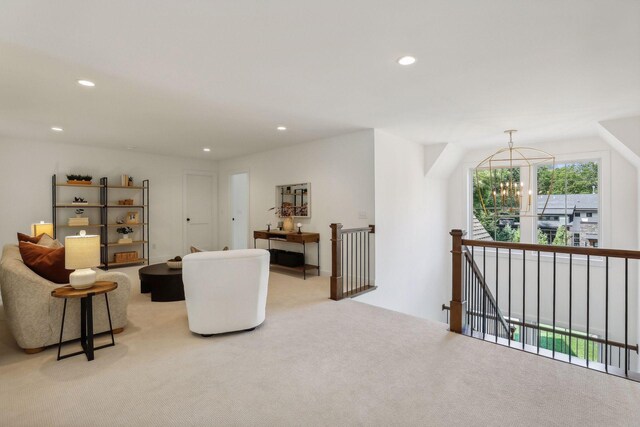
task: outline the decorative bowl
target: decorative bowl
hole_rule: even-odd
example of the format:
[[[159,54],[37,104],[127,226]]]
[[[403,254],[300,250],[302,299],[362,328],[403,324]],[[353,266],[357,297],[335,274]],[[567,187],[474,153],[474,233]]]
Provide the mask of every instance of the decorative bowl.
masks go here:
[[[182,267],[182,261],[176,261],[171,260],[167,261],[167,266],[171,269],[181,269]]]

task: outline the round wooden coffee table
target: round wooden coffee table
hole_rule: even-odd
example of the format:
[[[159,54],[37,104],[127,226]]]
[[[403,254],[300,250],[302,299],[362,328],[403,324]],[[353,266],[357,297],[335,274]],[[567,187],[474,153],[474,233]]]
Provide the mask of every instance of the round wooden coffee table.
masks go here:
[[[156,264],[141,268],[139,272],[142,293],[151,293],[151,300],[155,302],[159,302],[180,301],[185,299],[183,282],[182,281],[182,269],[170,269],[165,262],[160,264]]]

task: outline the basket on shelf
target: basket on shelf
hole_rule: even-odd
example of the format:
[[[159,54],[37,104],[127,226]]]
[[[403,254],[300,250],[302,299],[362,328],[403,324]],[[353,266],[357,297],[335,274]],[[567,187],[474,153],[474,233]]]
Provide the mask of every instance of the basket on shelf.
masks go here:
[[[133,262],[138,260],[138,255],[137,251],[128,251],[124,252],[118,252],[114,254],[114,260],[116,263],[121,262]]]

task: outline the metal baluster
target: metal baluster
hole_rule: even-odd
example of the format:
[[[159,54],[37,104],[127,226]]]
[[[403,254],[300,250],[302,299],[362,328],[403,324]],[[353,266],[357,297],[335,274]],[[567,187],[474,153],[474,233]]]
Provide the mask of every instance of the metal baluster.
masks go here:
[[[589,337],[590,315],[590,262],[590,257],[591,256],[587,255],[587,283],[586,308],[587,312],[586,327],[586,366],[589,367],[589,347],[590,341]]]
[[[472,306],[471,315],[472,322],[471,327],[471,332],[473,335],[473,331],[476,325],[475,298],[477,292],[476,285],[476,276],[474,271],[472,278],[472,291],[471,308]],[[472,267],[475,263],[475,248],[473,245],[471,248],[471,259],[472,257],[471,263]]]
[[[537,355],[540,351],[540,250],[537,253],[537,330],[536,339]]]
[[[572,356],[572,299],[572,255],[570,252],[569,257],[569,352],[568,350],[569,356],[569,361],[571,364]]]
[[[483,319],[482,317],[483,340],[486,336],[486,287],[482,285],[482,313]],[[483,277],[485,283],[481,283],[481,285],[486,284],[486,248],[483,248],[483,269],[482,273]]]
[[[526,320],[526,262],[525,258],[526,252],[524,249],[522,252],[522,261],[523,265],[522,269],[523,273],[523,293],[522,300],[523,298],[522,327],[521,333],[522,345],[522,349],[525,350]]]
[[[512,332],[511,331],[512,326],[511,323],[511,249],[508,249],[508,323],[509,327],[508,336],[508,342],[509,348],[511,345],[511,336]]]
[[[498,275],[499,273],[498,248],[496,248],[496,283],[495,290],[496,288],[495,305],[495,317],[494,321],[495,337],[495,341],[497,344],[498,336],[498,319],[499,297],[499,282]]]
[[[629,367],[628,358],[629,353],[628,348],[628,258],[625,258],[625,377],[628,377],[628,371]]]
[[[609,373],[608,372],[609,358],[606,350],[609,346],[608,341],[608,326],[609,316],[608,311],[609,289],[609,257],[606,257],[605,262],[605,353],[605,372]]]
[[[554,251],[553,256],[553,307],[552,309],[553,313],[552,315],[553,319],[553,323],[552,330],[553,328],[552,339],[552,356],[555,360],[556,328],[556,255],[558,255]]]

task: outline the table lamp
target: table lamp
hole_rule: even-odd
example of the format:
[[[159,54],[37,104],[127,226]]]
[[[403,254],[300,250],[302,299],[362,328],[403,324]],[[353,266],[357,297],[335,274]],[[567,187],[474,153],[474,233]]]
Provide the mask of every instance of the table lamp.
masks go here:
[[[46,223],[43,221],[38,222],[40,223],[35,223],[31,225],[31,237],[35,237],[43,233],[47,234],[48,235],[53,238],[53,224],[51,223]]]
[[[69,236],[65,238],[65,269],[76,269],[69,277],[70,285],[76,289],[85,289],[93,286],[96,280],[96,272],[91,268],[100,266],[100,236],[96,235],[86,235],[86,230],[81,230],[78,236]]]

